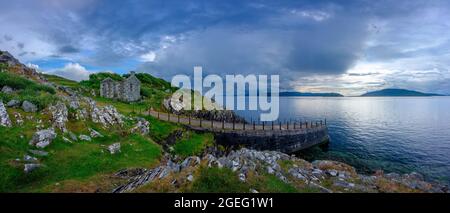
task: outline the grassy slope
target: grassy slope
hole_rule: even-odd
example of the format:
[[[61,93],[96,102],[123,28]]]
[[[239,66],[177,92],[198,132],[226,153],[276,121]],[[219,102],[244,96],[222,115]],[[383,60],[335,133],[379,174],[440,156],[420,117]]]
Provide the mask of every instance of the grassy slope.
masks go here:
[[[37,124],[33,121],[27,121],[25,126],[9,128],[0,128],[0,185],[0,192],[44,192],[48,191],[65,192],[94,192],[99,189],[105,191],[111,190],[115,184],[124,180],[117,180],[111,177],[112,173],[124,168],[143,167],[150,168],[158,164],[162,153],[161,147],[153,141],[163,142],[173,131],[182,129],[182,127],[147,116],[138,115],[150,106],[157,109],[161,108],[162,100],[169,95],[172,89],[168,83],[145,74],[137,74],[143,83],[144,101],[131,104],[98,97],[92,97],[101,105],[114,105],[123,115],[132,115],[144,117],[151,122],[150,136],[141,136],[128,133],[133,123],[128,121],[123,128],[104,129],[91,122],[80,122],[70,121],[67,125],[69,130],[77,134],[88,134],[87,129],[92,128],[102,133],[106,137],[95,139],[91,142],[78,142],[71,144],[63,142],[61,132],[49,147],[44,148],[50,153],[48,157],[38,157],[45,166],[29,174],[23,174],[23,163],[17,163],[14,159],[23,157],[31,147],[27,144],[35,131],[34,128]],[[248,177],[248,184],[241,183],[238,179],[238,174],[227,169],[209,168],[202,167],[197,171],[193,171],[196,176],[196,181],[178,189],[171,189],[171,184],[163,182],[156,182],[143,187],[139,191],[148,192],[180,191],[191,192],[249,192],[250,188],[263,192],[296,192],[295,187],[284,183],[275,177],[270,175]],[[184,157],[201,153],[206,146],[213,144],[213,136],[209,134],[200,134],[187,132],[182,139],[174,145],[174,154]],[[79,83],[55,76],[46,75],[47,79],[53,83],[86,91],[84,95],[90,96],[89,89],[98,90],[100,81],[108,76],[116,80],[122,77],[112,74],[93,75],[90,80]],[[105,147],[116,142],[120,142],[122,153],[115,155],[109,154]],[[47,121],[46,114],[28,114]],[[19,109],[7,109],[12,116],[12,111],[19,111],[23,116],[27,114]],[[49,122],[45,122],[44,126],[50,126]]]

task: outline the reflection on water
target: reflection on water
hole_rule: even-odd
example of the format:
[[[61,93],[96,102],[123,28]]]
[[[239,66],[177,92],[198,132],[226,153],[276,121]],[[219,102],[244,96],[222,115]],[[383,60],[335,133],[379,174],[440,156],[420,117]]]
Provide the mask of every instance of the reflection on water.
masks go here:
[[[450,183],[450,97],[348,97],[342,98],[290,97],[280,97],[280,120],[314,120],[327,118],[331,142],[325,150],[317,147],[298,153],[303,157],[309,160],[320,159],[332,159],[346,162],[365,172],[371,172],[377,169],[403,173],[414,171],[420,172],[428,178]],[[258,112],[252,111],[237,111],[237,113],[249,120],[258,118]]]

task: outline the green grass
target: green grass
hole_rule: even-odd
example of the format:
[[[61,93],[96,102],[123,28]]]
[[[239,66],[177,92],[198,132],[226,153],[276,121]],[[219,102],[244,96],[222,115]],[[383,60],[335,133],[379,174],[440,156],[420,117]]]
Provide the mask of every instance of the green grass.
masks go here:
[[[265,174],[257,177],[251,178],[250,177],[249,183],[252,187],[253,188],[260,192],[269,193],[292,193],[299,192],[293,185],[286,183],[282,181],[274,175]]]
[[[37,106],[41,110],[50,105],[51,104],[55,103],[58,99],[55,94],[56,92],[54,88],[52,87],[37,83],[31,80],[25,78],[18,75],[6,72],[0,72],[0,89],[4,86],[8,86],[19,91],[11,94],[0,93],[0,100],[7,102],[13,99],[21,101],[25,101],[26,100],[31,102]]]
[[[214,139],[212,134],[202,134],[192,133],[185,139],[178,141],[174,146],[174,153],[178,155],[178,156],[185,157],[202,154],[203,150],[214,142]]]
[[[237,175],[228,168],[223,168],[221,169],[216,167],[210,168],[205,167],[201,167],[199,171],[199,176],[195,179],[191,189],[190,190],[191,192],[202,193],[230,193],[249,192],[250,189],[248,185],[240,181]]]
[[[73,87],[77,87],[79,86],[78,82],[67,79],[64,78],[59,76],[47,74],[43,74],[46,79],[50,82],[63,86]]]
[[[0,127],[0,172],[0,192],[37,192],[44,191],[47,187],[60,181],[69,180],[77,180],[82,181],[103,174],[109,174],[124,168],[141,167],[148,168],[157,164],[161,154],[161,148],[149,139],[142,136],[133,134],[129,135],[123,135],[122,131],[110,130],[103,130],[95,126],[90,126],[101,132],[106,137],[94,139],[92,142],[77,142],[70,144],[63,142],[61,132],[49,147],[44,148],[50,153],[48,157],[38,157],[45,166],[36,170],[29,174],[23,173],[23,164],[14,162],[14,159],[21,158],[27,153],[28,149],[33,149],[28,144],[34,131],[31,124],[23,127],[4,128]],[[117,142],[121,142],[121,153],[111,155],[107,150],[107,146]],[[86,132],[86,128],[80,128],[79,132],[74,130],[77,134]],[[73,124],[72,127],[83,124]],[[21,139],[19,135],[26,135]]]

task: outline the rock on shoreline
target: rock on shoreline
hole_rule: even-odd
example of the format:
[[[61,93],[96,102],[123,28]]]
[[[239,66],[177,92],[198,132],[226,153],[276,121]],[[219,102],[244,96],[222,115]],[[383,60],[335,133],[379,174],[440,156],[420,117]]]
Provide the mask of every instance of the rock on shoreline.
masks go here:
[[[324,193],[345,192],[363,192],[367,193],[382,192],[415,192],[438,193],[449,193],[448,188],[442,185],[426,182],[421,175],[414,173],[406,174],[402,175],[394,173],[385,174],[378,172],[373,175],[363,175],[356,172],[355,168],[346,164],[340,162],[324,160],[315,161],[311,163],[297,157],[274,151],[258,151],[244,148],[236,151],[231,151],[228,155],[218,156],[213,153],[205,153],[201,158],[197,156],[191,156],[177,163],[169,159],[161,165],[152,169],[141,169],[141,171],[146,171],[135,175],[128,176],[129,182],[116,188],[113,192],[117,193],[126,192],[131,192],[136,189],[151,182],[161,180],[169,176],[170,173],[179,173],[192,168],[197,168],[201,165],[205,165],[209,167],[228,168],[237,174],[241,182],[245,182],[250,173],[254,175],[260,175],[269,174],[273,175],[284,182],[296,185],[300,184],[315,191]],[[124,170],[119,173],[132,173]],[[195,177],[190,176],[190,183]]]

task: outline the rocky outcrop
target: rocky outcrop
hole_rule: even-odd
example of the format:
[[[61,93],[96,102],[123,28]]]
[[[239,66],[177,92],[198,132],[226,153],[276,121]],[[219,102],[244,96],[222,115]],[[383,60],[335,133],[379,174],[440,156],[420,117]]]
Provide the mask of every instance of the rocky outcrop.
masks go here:
[[[55,129],[49,128],[51,129],[41,130],[39,131],[34,134],[29,144],[37,147],[38,148],[44,148],[49,145],[55,139],[57,135],[54,130]]]
[[[37,112],[38,110],[37,106],[32,103],[28,101],[24,101],[22,104],[22,109],[26,112]]]
[[[94,101],[90,99],[88,101],[90,109],[90,115],[93,122],[102,124],[104,127],[108,127],[116,125],[122,125],[123,123],[123,119],[122,121],[123,116],[112,106],[99,107],[97,106],[95,101]]]
[[[12,56],[9,52],[5,51],[0,51],[0,63],[7,64],[10,69],[11,70],[16,73],[24,76],[44,82],[45,80],[36,70],[28,67]]]
[[[68,120],[68,110],[65,104],[61,102],[59,102],[54,106],[52,106],[49,108],[52,114],[53,127],[59,129],[63,132],[65,132],[67,131],[66,127],[66,123]]]
[[[6,109],[3,103],[3,101],[0,101],[0,126],[9,127],[11,127],[12,126],[11,121],[8,114]]]
[[[142,118],[137,118],[138,122],[135,127],[134,126],[131,130],[131,132],[136,133],[138,133],[142,135],[147,135],[150,131],[150,122]]]
[[[115,143],[113,144],[109,146],[108,145],[108,150],[111,154],[115,154],[119,152],[120,152],[121,147],[120,143]]]
[[[315,161],[311,163],[293,156],[274,151],[258,151],[244,148],[236,151],[231,151],[228,155],[216,156],[214,152],[210,153],[205,153],[201,159],[196,156],[188,157],[180,163],[176,163],[169,159],[166,163],[153,169],[145,171],[134,176],[128,177],[129,182],[115,189],[114,192],[128,192],[148,183],[168,177],[170,173],[179,173],[190,168],[197,168],[200,164],[212,167],[227,168],[235,172],[241,182],[246,182],[249,176],[270,174],[284,182],[295,185],[301,185],[313,191],[325,193],[342,192],[441,192],[448,192],[447,188],[440,185],[426,182],[421,175],[414,173],[401,175],[393,173],[385,175],[378,171],[375,175],[364,175],[358,174],[354,168],[346,164],[333,161]],[[192,173],[187,176],[191,182],[195,178]]]

